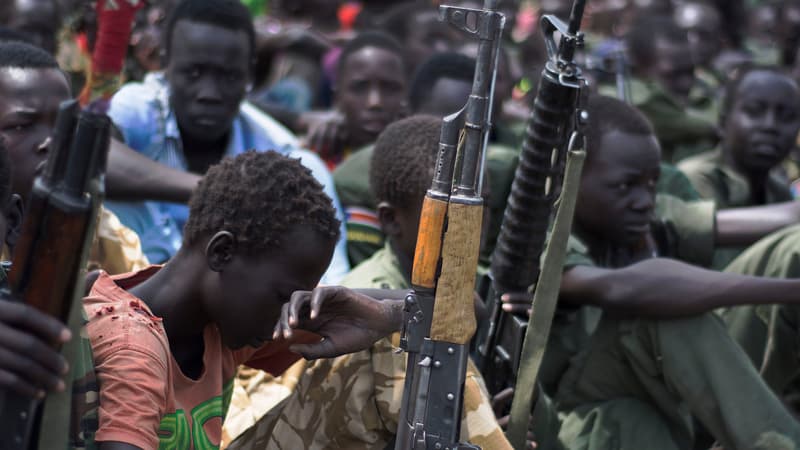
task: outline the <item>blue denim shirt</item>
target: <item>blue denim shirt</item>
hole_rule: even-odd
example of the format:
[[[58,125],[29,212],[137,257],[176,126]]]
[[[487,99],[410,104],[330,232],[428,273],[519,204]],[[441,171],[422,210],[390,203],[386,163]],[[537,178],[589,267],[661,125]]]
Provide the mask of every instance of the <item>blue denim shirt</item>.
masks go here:
[[[170,108],[168,85],[162,73],[151,73],[140,83],[130,83],[122,87],[112,99],[108,114],[122,133],[125,141],[128,146],[153,160],[175,169],[186,170],[188,166],[183,152],[179,129],[174,113]],[[342,223],[342,235],[335,250],[333,260],[322,280],[324,284],[337,283],[349,270],[345,245],[344,215],[335,190],[332,176],[321,159],[316,155],[300,148],[296,137],[274,120],[247,102],[243,102],[238,115],[233,122],[226,156],[234,156],[250,149],[263,151],[274,150],[291,157],[300,158],[302,164],[309,168],[333,201],[339,219]],[[188,205],[153,201],[132,202],[106,201],[105,205],[116,214],[124,224],[139,234],[144,252],[152,263],[161,263],[172,257],[181,246],[183,227],[188,217]]]

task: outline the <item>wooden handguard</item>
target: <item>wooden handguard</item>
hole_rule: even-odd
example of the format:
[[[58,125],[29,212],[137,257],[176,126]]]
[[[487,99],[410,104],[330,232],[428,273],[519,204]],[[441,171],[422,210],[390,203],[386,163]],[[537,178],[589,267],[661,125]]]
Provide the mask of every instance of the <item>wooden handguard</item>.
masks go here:
[[[460,344],[468,344],[476,329],[476,322],[474,310],[474,292],[476,269],[478,262],[483,211],[482,204],[467,204],[452,202],[452,197],[448,213],[448,228],[445,234],[442,253],[442,268],[438,283],[435,300],[432,326],[430,335],[431,339]]]
[[[448,203],[445,201],[426,196],[423,203],[413,265],[412,280],[412,286],[432,289],[436,287],[437,267],[442,246],[442,236]]]

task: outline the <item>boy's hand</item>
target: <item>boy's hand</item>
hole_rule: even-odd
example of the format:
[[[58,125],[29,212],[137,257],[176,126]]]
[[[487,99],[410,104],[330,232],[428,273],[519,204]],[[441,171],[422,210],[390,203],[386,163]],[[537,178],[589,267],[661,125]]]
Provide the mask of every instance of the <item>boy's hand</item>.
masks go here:
[[[366,349],[379,339],[400,329],[402,325],[404,300],[378,300],[342,287],[330,286],[317,288],[313,291],[297,291],[283,307],[281,317],[276,325],[273,337],[291,338],[293,329],[302,329],[322,335],[324,339],[318,343],[293,345],[290,349],[308,359],[329,358]]]
[[[72,337],[69,329],[56,319],[25,304],[9,300],[8,294],[0,294],[0,388],[12,390],[31,397],[44,397],[47,391],[62,391],[65,385],[61,378],[68,372],[68,363],[53,346],[67,342]]]

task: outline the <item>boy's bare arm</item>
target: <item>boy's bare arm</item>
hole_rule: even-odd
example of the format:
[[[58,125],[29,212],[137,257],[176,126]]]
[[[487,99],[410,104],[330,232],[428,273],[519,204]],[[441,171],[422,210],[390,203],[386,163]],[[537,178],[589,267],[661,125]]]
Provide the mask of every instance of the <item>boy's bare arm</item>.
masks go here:
[[[297,291],[283,307],[281,317],[276,325],[273,337],[291,338],[293,329],[302,329],[316,333],[323,337],[322,341],[312,344],[297,344],[289,348],[309,359],[328,358],[367,349],[377,340],[402,328],[404,300],[390,299],[379,300],[355,291],[339,286],[318,287],[313,291]]]
[[[751,244],[771,233],[780,229],[800,222],[800,202],[792,201],[781,203],[761,206],[725,209],[716,212],[716,244],[720,246],[746,246]]]
[[[800,280],[780,280],[724,273],[703,269],[667,258],[653,258],[619,269],[609,269],[586,266],[576,266],[564,272],[561,285],[560,300],[572,304],[597,306],[619,315],[660,319],[676,318],[700,314],[721,307],[751,304],[798,303],[800,299],[797,295],[800,284]]]
[[[174,169],[154,161],[130,148],[116,139],[112,139],[109,150],[106,181],[109,200],[136,201],[150,200],[180,203],[187,203],[201,177],[195,174]]]

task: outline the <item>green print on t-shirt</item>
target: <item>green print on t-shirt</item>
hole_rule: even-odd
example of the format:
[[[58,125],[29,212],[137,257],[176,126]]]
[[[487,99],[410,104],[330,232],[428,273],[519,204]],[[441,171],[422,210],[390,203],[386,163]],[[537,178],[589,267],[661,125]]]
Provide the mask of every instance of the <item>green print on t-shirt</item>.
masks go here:
[[[207,421],[218,417],[223,420],[229,405],[233,387],[233,378],[224,385],[222,396],[216,396],[207,400],[193,408],[190,414],[192,418],[192,424],[191,437],[189,430],[189,425],[184,409],[179,409],[163,417],[159,427],[159,450],[194,448],[196,450],[215,450],[220,447],[212,442],[206,434],[203,426]]]

